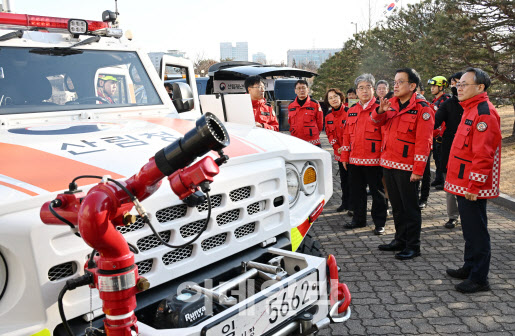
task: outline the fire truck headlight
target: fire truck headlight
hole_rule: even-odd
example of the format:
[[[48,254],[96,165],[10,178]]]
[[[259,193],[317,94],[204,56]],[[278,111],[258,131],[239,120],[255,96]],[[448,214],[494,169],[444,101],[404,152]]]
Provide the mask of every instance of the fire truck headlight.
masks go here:
[[[286,179],[288,192],[288,196],[289,206],[291,207],[295,204],[299,197],[301,188],[301,184],[300,175],[298,171],[293,164],[286,164]]]
[[[306,162],[305,166],[303,168],[301,176],[302,176],[302,188],[303,192],[307,195],[311,195],[316,190],[317,186],[317,171],[315,166],[310,162]]]
[[[88,24],[85,20],[71,19],[68,22],[68,31],[72,34],[85,34],[88,30]]]

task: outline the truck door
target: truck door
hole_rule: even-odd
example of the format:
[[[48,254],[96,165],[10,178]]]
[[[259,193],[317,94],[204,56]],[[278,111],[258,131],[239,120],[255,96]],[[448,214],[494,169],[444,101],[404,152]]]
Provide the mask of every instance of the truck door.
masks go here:
[[[187,112],[183,112],[179,114],[182,119],[198,119],[201,115],[200,104],[198,96],[197,88],[193,64],[190,60],[167,55],[162,56],[160,70],[159,74],[164,86],[164,80],[184,78],[191,89],[194,99],[194,106],[193,110]]]

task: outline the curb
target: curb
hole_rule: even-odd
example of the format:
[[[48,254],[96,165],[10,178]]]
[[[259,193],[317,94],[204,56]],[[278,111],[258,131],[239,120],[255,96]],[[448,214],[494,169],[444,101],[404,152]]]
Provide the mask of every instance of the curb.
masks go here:
[[[515,209],[515,198],[503,193],[500,193],[499,197],[488,200],[495,204],[503,207],[509,209],[507,210],[514,211]]]

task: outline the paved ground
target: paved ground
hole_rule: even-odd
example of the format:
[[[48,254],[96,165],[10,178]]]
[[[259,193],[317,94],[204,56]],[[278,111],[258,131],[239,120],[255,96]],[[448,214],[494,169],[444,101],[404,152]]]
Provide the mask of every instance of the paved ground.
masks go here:
[[[335,192],[313,228],[326,254],[334,254],[341,269],[339,279],[348,285],[352,295],[352,316],[346,323],[332,326],[320,335],[515,335],[515,212],[488,202],[489,229],[492,245],[492,257],[490,275],[491,292],[464,295],[454,290],[454,285],[460,281],[449,277],[445,273],[446,268],[462,266],[464,243],[460,227],[450,230],[443,227],[447,219],[444,192],[432,189],[428,206],[422,213],[423,222],[421,256],[409,261],[399,261],[394,258],[394,252],[382,252],[377,249],[377,245],[390,242],[393,238],[393,219],[388,218],[385,236],[375,236],[372,231],[373,225],[370,217],[366,228],[346,230],[341,226],[351,219],[345,214],[334,211],[340,203],[338,167],[335,162],[333,169]],[[322,142],[325,149],[330,149],[326,139]]]

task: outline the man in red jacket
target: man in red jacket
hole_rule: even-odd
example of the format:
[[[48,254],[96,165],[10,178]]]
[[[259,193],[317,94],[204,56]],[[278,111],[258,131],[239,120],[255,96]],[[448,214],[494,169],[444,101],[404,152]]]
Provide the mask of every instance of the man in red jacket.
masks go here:
[[[372,199],[372,218],[375,225],[374,234],[379,235],[385,234],[384,225],[385,227],[387,207],[385,195],[382,187],[382,170],[380,163],[382,135],[381,128],[373,124],[370,119],[370,115],[379,105],[374,96],[375,78],[370,74],[363,74],[355,79],[359,101],[347,111],[347,120],[343,135],[343,143],[341,155],[341,160],[345,169],[349,170],[350,193],[353,198],[353,217],[352,222],[344,225],[345,228],[352,229],[366,226],[367,196],[366,187],[368,184]]]
[[[265,85],[262,78],[259,76],[250,76],[245,79],[244,85],[246,90],[250,95],[252,103],[254,114],[255,120],[255,124],[257,127],[264,128],[276,131],[280,130],[277,118],[270,103],[267,103],[264,97],[265,89]]]
[[[381,158],[380,164],[384,168],[383,172],[393,212],[395,227],[395,239],[390,243],[377,246],[381,251],[401,251],[394,256],[401,260],[411,259],[420,255],[421,212],[418,201],[417,181],[421,180],[426,164],[430,150],[434,123],[434,112],[425,100],[417,97],[416,88],[421,79],[414,69],[409,68],[397,69],[394,84],[394,97],[390,100],[380,98],[380,106],[371,115],[371,120],[375,125],[384,127]]]
[[[466,293],[471,293],[490,290],[488,277],[491,254],[490,238],[487,227],[487,216],[486,207],[487,199],[498,197],[499,192],[501,144],[500,117],[488,97],[486,91],[490,85],[490,78],[485,72],[477,68],[468,68],[463,75],[457,85],[460,104],[464,109],[462,118],[453,141],[449,157],[445,186],[445,191],[457,195],[459,213],[461,218],[463,235],[465,240],[464,263],[460,269],[448,269],[446,273],[452,277],[465,280],[455,286],[456,290]]]
[[[295,88],[296,98],[288,107],[289,112],[288,116],[288,120],[290,127],[290,132],[292,136],[297,137],[321,148],[321,144],[319,135],[323,127],[323,115],[322,110],[318,102],[309,97],[309,89],[307,81],[301,79],[296,82]]]

